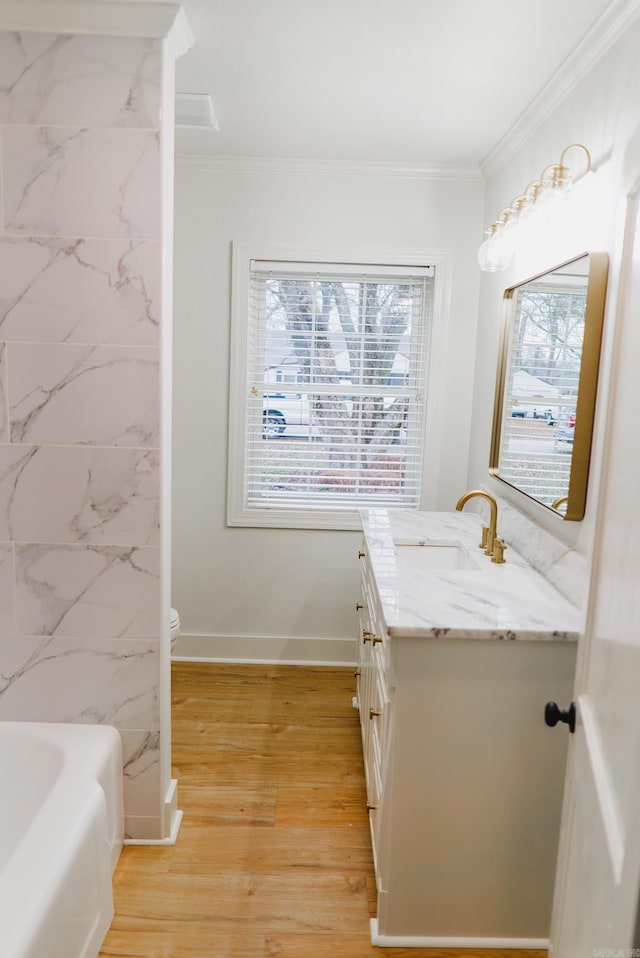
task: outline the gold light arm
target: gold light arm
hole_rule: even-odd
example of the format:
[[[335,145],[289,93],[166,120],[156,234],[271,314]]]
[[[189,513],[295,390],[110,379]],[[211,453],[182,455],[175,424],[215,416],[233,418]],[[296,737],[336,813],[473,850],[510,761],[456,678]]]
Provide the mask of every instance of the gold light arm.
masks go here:
[[[580,178],[593,170],[591,155],[587,147],[580,143],[574,143],[566,147],[562,152],[560,158],[560,165],[564,167],[564,159],[566,154],[569,150],[577,148],[583,150],[586,156],[587,165],[585,170],[580,174]]]

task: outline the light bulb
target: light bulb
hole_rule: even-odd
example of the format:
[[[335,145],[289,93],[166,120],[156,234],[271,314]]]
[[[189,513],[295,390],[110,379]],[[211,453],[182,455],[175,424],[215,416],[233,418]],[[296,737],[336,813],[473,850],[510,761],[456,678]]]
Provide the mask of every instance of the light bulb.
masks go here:
[[[550,186],[541,193],[536,202],[536,214],[548,223],[556,222],[561,218],[565,201],[567,196],[567,192],[564,188],[557,186]]]
[[[477,255],[479,266],[482,271],[491,271],[490,261],[490,252],[493,236],[490,230],[480,247]]]
[[[515,238],[514,223],[506,222],[496,233],[493,237],[487,255],[488,264],[487,271],[501,271],[506,269],[509,265],[513,256],[515,245]]]
[[[478,251],[478,260],[481,270],[491,272],[502,271],[508,267],[511,261],[515,247],[515,241],[514,228],[515,224],[514,213],[510,210],[505,209],[487,233],[487,237]]]

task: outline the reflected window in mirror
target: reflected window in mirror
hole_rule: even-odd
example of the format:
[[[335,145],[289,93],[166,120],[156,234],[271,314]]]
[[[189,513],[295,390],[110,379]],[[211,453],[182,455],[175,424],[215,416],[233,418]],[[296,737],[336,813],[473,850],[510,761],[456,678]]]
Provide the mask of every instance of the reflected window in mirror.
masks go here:
[[[578,520],[584,517],[608,267],[607,254],[590,252],[505,290],[505,326],[497,379],[490,467],[491,474],[566,519]]]

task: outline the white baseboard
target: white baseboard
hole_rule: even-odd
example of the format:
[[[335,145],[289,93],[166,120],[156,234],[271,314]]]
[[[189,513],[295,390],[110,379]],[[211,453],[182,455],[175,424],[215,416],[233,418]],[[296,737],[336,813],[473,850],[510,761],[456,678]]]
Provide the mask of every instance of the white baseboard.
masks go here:
[[[124,845],[139,846],[139,845],[160,846],[168,846],[175,845],[183,816],[182,810],[177,810],[172,818],[170,835],[162,839],[140,839],[124,838]]]
[[[178,784],[176,779],[171,779],[165,796],[164,805],[164,821],[163,832],[165,836],[177,835],[177,831],[180,827],[181,815],[178,809]]]
[[[547,938],[507,938],[463,937],[411,936],[387,936],[378,934],[378,922],[375,918],[370,920],[371,941],[373,945],[381,947],[414,948],[433,948],[506,949],[537,949],[544,950],[549,948],[550,942]]]
[[[310,665],[355,667],[356,647],[355,639],[323,638],[303,638],[283,636],[235,636],[181,633],[178,637],[172,659],[176,661],[192,661],[264,664]]]

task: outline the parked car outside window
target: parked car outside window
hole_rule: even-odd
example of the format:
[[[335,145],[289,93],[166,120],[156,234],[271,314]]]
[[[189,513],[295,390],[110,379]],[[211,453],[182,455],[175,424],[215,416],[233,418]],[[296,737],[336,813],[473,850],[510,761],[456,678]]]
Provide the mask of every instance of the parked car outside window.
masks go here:
[[[304,437],[309,435],[310,415],[309,403],[306,395],[299,393],[266,393],[263,398],[263,438],[273,438],[285,435],[294,435]]]
[[[292,438],[308,438],[314,434],[311,425],[311,409],[307,394],[293,393],[271,392],[263,395],[263,422],[262,431],[263,439]],[[397,432],[394,442],[406,442],[406,425],[404,421]],[[397,401],[393,396],[384,398],[384,406],[386,410],[392,407]],[[351,396],[340,397],[350,411],[352,404]],[[406,407],[403,417],[406,421]]]
[[[570,410],[561,415],[556,426],[554,436],[554,447],[559,451],[572,451],[574,438],[576,417],[575,412]]]

